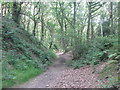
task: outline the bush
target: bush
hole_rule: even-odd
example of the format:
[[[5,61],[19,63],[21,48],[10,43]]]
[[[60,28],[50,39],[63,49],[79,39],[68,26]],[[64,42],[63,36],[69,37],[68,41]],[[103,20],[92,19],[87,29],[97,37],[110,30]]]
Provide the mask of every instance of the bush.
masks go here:
[[[67,62],[67,64],[68,66],[73,68],[76,69],[81,67],[85,65],[86,64],[82,61],[84,60],[75,60]]]
[[[107,37],[108,36],[104,37],[98,37],[95,39],[95,43],[96,47],[100,49],[100,50],[109,49],[114,47],[118,44],[118,40],[115,36],[111,36]],[[108,47],[105,47],[106,44],[112,44]],[[117,49],[117,48],[116,47],[116,49]]]
[[[80,42],[82,43],[78,43],[77,46],[76,44],[73,50],[73,55],[74,59],[78,59],[84,56],[87,52],[89,47],[88,46],[86,43]]]
[[[108,55],[112,53],[116,53],[115,49],[116,51],[115,47],[117,43],[115,42],[117,42],[117,38],[113,37],[109,36],[111,37],[97,37],[96,39],[92,40],[89,42],[88,41],[86,45],[86,43],[81,43],[75,46],[74,49],[74,60],[68,63],[71,64],[68,66],[76,67],[80,67],[84,65],[90,65],[88,64],[96,65],[100,63],[101,61],[105,61],[106,60],[110,57],[114,56],[114,54],[112,55]],[[118,56],[117,58],[119,58]]]
[[[109,37],[97,37],[95,40],[91,41],[92,42],[88,45],[90,46],[88,52],[86,56],[86,59],[90,61],[94,61],[98,63],[99,61],[103,61],[108,59],[108,55],[111,49],[110,48],[114,47],[114,43],[116,43],[116,39]],[[108,47],[104,46],[107,44],[108,44],[108,43],[112,45]]]

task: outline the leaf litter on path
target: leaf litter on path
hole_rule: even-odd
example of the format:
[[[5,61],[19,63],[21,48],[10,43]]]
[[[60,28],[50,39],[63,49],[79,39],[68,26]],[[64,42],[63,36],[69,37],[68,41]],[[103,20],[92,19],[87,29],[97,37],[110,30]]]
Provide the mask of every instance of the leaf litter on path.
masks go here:
[[[93,67],[91,66],[85,66],[78,69],[74,69],[70,68],[63,64],[59,63],[59,60],[56,60],[54,61],[52,66],[50,66],[48,70],[42,74],[32,79],[27,82],[20,85],[15,86],[12,88],[99,88],[99,83],[97,78],[97,74],[93,73]],[[58,54],[60,55],[59,58],[61,57],[64,58],[64,56],[66,60],[69,59],[70,59],[71,55],[67,54],[63,55]]]

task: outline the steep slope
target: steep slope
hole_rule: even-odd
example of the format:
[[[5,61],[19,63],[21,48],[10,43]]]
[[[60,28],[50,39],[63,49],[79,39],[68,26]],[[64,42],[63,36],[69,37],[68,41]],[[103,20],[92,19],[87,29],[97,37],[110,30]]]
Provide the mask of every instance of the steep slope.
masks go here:
[[[3,87],[13,86],[11,85],[19,83],[26,81],[30,78],[31,78],[36,75],[37,75],[43,71],[43,68],[47,67],[50,63],[50,60],[55,57],[54,53],[46,48],[46,47],[41,44],[38,39],[33,36],[33,35],[26,31],[21,27],[15,23],[15,22],[10,19],[6,18],[3,18],[2,23],[2,52],[3,56],[2,58],[3,66],[2,64],[3,70]],[[17,80],[20,78],[21,78],[21,80]],[[31,74],[30,72],[31,70]]]

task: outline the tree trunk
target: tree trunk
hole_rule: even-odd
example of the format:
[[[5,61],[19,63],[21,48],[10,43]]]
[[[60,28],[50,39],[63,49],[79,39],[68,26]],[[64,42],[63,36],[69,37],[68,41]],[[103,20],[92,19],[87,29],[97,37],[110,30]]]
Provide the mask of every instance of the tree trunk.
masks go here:
[[[30,18],[29,17],[27,24],[27,31],[29,31],[30,22]]]
[[[103,37],[103,24],[102,26],[103,20],[101,16],[100,21],[100,36]]]
[[[12,18],[18,25],[19,23],[20,17],[21,5],[23,3],[13,2],[12,14]]]
[[[4,16],[4,13],[3,15],[4,11],[4,5],[1,4],[1,15]]]
[[[94,37],[94,28],[92,22],[92,18],[91,20],[91,41]]]
[[[113,32],[113,2],[110,2],[110,33],[112,36]]]
[[[29,31],[30,27],[30,21],[31,21],[29,17],[27,24],[27,31]],[[32,8],[32,6],[30,6],[30,11]]]
[[[120,53],[120,2],[118,2],[118,50]]]
[[[41,43],[44,39],[44,19],[43,15],[43,11],[42,9],[41,21]]]
[[[74,21],[73,19],[74,23],[74,30],[75,32],[76,20],[76,2],[74,2]]]
[[[89,41],[90,35],[90,28],[91,16],[91,8],[90,3],[89,1],[88,8],[88,12],[89,10],[88,17],[88,21],[87,34],[87,41]]]
[[[36,28],[37,24],[35,20],[34,22],[34,26],[33,33],[34,37],[36,34]]]
[[[77,44],[77,40],[76,31],[76,2],[73,2],[74,8],[73,21],[73,27],[74,25],[73,30],[73,43],[72,41],[74,48]]]

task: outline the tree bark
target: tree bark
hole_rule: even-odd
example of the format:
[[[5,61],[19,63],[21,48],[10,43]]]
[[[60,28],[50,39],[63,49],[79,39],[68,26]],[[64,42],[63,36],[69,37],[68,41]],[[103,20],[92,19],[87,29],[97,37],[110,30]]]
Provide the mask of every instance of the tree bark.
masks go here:
[[[101,16],[100,21],[100,36],[103,37],[103,24],[102,26],[103,20]]]
[[[34,22],[34,26],[33,33],[34,37],[36,34],[36,28],[37,24],[35,20]]]
[[[92,22],[92,18],[91,20],[91,41],[94,37],[94,28]]]
[[[41,43],[44,39],[44,17],[43,13],[43,9],[42,7],[42,11],[41,20]]]
[[[120,2],[118,2],[118,50],[120,53]]]
[[[110,33],[112,36],[113,32],[113,2],[110,2]]]
[[[76,30],[76,2],[73,2],[74,8],[73,21],[73,38],[72,43],[74,44],[71,44],[75,47],[77,44],[75,43],[77,43],[76,39],[77,41]]]
[[[88,5],[88,13],[89,11],[88,16],[88,20],[87,33],[87,41],[89,41],[90,35],[90,28],[91,16],[91,5],[90,7],[91,2],[89,2]]]
[[[12,15],[12,19],[18,24],[19,24],[20,16],[21,7],[22,3],[14,2],[13,2]]]

